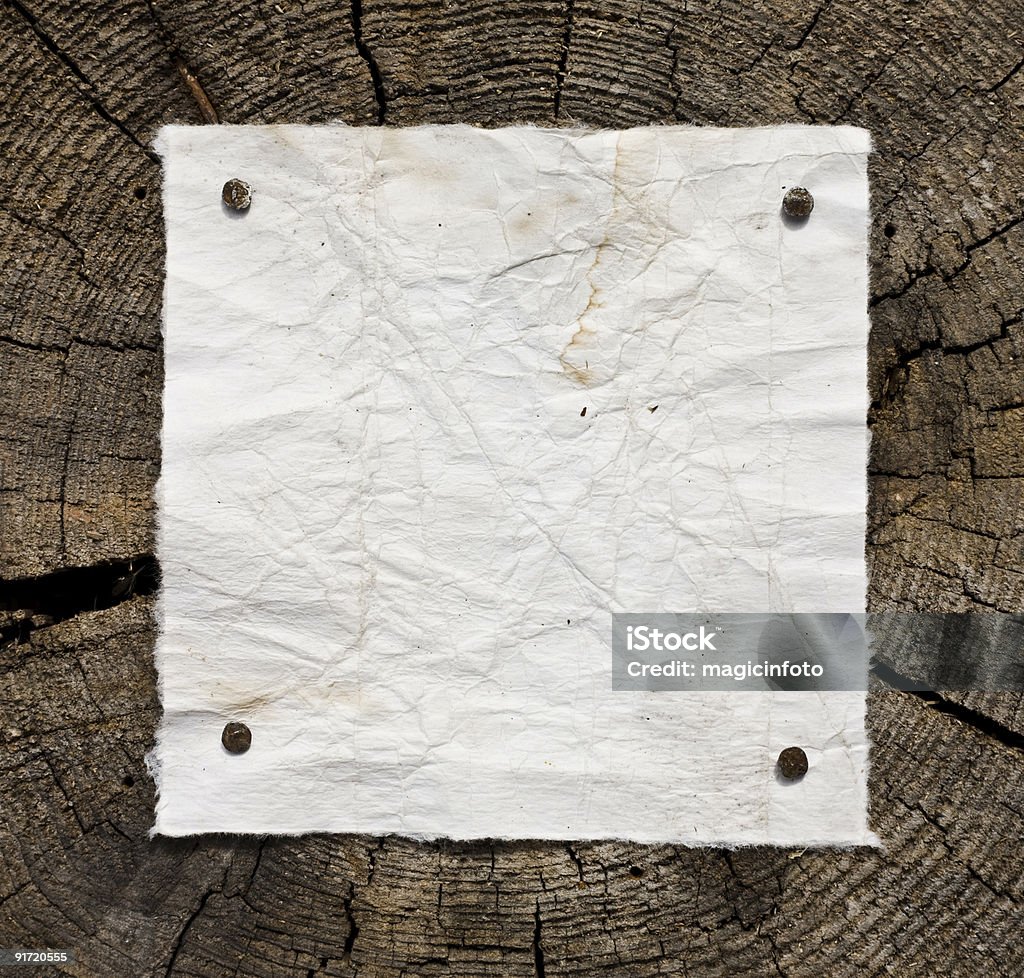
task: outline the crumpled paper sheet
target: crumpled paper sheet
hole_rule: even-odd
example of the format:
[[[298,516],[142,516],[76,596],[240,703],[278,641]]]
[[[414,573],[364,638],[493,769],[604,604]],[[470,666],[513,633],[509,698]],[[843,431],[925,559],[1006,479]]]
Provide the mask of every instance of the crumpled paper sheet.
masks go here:
[[[864,693],[623,693],[610,690],[612,611],[863,611],[865,587],[867,133],[853,128],[781,127],[730,131],[673,127],[594,132],[466,127],[360,128],[317,126],[165,128],[160,132],[167,241],[163,465],[159,488],[160,624],[157,655],[164,715],[151,761],[159,786],[155,831],[162,834],[352,832],[462,838],[626,839],[691,844],[867,844]],[[789,227],[779,213],[786,187],[808,186],[817,203],[807,224]],[[783,783],[773,768],[780,749],[804,747],[811,769],[800,783]],[[241,216],[221,206],[220,187],[233,176],[252,184],[253,205]],[[226,721],[243,720],[253,731],[249,753],[230,756],[219,741]]]

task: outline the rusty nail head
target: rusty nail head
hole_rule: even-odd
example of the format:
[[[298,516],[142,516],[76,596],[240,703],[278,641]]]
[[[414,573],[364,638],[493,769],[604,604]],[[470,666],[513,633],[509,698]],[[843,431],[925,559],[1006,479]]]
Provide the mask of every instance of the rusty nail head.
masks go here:
[[[225,205],[231,209],[238,211],[248,210],[250,206],[252,193],[250,185],[240,179],[231,179],[225,183],[222,192],[222,199]]]
[[[808,767],[808,760],[804,751],[798,747],[788,747],[781,752],[777,762],[779,770],[783,777],[789,780],[796,780],[803,777],[807,773]]]
[[[229,753],[236,754],[243,754],[251,747],[251,732],[246,724],[239,722],[230,722],[225,725],[222,735],[222,744]]]
[[[802,187],[794,187],[785,194],[783,201],[783,210],[788,217],[798,220],[804,220],[808,218],[814,208],[814,199],[810,192]]]

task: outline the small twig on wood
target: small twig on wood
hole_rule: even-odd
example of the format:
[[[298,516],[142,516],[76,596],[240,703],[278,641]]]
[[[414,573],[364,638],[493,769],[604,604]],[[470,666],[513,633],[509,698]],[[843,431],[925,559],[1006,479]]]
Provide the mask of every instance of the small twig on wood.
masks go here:
[[[194,98],[205,121],[210,124],[219,124],[218,113],[193,72],[180,56],[175,56],[174,62],[179,74]]]

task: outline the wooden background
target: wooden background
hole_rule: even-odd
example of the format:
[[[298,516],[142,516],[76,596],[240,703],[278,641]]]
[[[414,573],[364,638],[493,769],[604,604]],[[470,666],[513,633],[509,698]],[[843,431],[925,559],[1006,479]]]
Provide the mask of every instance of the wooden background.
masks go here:
[[[162,123],[344,122],[367,125],[465,121],[490,126],[518,122],[616,127],[673,121],[738,126],[791,122],[861,124],[874,133],[872,260],[870,595],[873,608],[1019,610],[1024,589],[1024,322],[1024,7],[1013,0],[698,2],[423,0],[415,3],[211,0],[1,0],[0,14],[0,635],[0,945],[75,948],[78,976],[575,975],[791,976],[1024,975],[1021,947],[1024,710],[1018,696],[873,694],[873,819],[885,851],[700,850],[621,844],[418,844],[390,837],[149,840],[154,790],[143,763],[159,715],[153,667],[152,493],[160,462],[162,231],[159,163],[148,145]]]

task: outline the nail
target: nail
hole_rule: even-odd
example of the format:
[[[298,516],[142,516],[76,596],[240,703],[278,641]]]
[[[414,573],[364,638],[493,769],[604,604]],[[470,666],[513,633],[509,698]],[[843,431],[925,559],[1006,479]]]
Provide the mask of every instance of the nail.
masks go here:
[[[225,183],[222,192],[222,199],[225,205],[233,210],[242,211],[248,210],[250,206],[252,193],[250,185],[240,179],[231,179]]]
[[[808,190],[802,187],[796,187],[789,190],[785,195],[783,202],[783,210],[788,217],[798,220],[804,220],[808,218],[814,206],[813,197]]]
[[[788,780],[796,780],[803,777],[808,772],[808,760],[804,751],[798,747],[788,747],[779,754],[777,765],[782,776]]]
[[[230,722],[225,725],[222,735],[222,744],[229,753],[236,754],[243,754],[251,747],[251,732],[245,723],[238,722]]]

